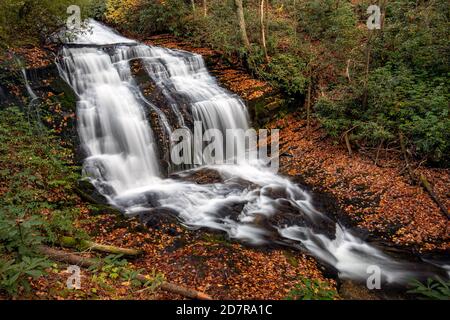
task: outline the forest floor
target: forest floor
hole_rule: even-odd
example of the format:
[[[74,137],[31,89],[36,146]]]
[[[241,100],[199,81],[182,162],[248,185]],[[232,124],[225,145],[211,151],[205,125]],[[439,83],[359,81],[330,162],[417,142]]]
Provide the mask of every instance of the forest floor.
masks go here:
[[[79,216],[76,225],[88,233],[91,239],[97,243],[119,246],[125,248],[137,248],[143,252],[138,258],[127,258],[126,269],[152,276],[161,275],[169,282],[206,293],[214,299],[283,299],[293,287],[302,278],[320,281],[332,291],[336,291],[336,282],[323,276],[321,269],[313,258],[294,250],[253,248],[246,247],[239,243],[231,242],[223,235],[211,232],[186,230],[177,224],[161,223],[155,228],[143,227],[138,219],[121,217],[115,213],[104,213],[94,216],[90,210],[84,210],[85,214]],[[36,299],[173,299],[184,299],[180,295],[143,285],[122,277],[115,269],[117,265],[113,262],[100,270],[81,269],[81,288],[77,290],[67,289],[66,282],[69,276],[63,263],[55,263],[46,275],[32,281],[32,294],[25,294],[19,298]],[[88,258],[98,257],[98,253],[90,252],[82,252],[78,255]]]
[[[401,156],[397,153],[382,151],[375,165],[372,153],[364,154],[357,151],[350,157],[343,143],[335,141],[328,137],[316,121],[307,132],[305,123],[300,114],[290,114],[284,118],[273,120],[268,127],[280,129],[280,172],[287,175],[314,192],[325,193],[336,203],[336,211],[328,214],[338,216],[341,220],[395,246],[411,248],[416,251],[444,251],[450,248],[449,221],[421,186],[410,183]],[[79,199],[80,214],[73,224],[86,231],[94,242],[144,250],[143,254],[135,259],[128,259],[128,268],[149,274],[161,273],[171,282],[207,293],[216,299],[282,299],[301,278],[322,280],[331,291],[337,287],[336,281],[325,276],[326,272],[313,258],[295,250],[280,248],[253,248],[229,240],[222,234],[203,230],[190,231],[175,223],[168,222],[145,228],[137,218],[126,218],[113,212],[98,213],[91,205]],[[176,295],[152,288],[136,286],[130,281],[114,276],[115,272],[96,270],[82,270],[82,290],[70,290],[66,288],[67,273],[65,264],[55,263],[46,275],[32,281],[32,295],[22,293],[19,298],[44,299],[180,299]],[[215,59],[217,66],[211,70],[222,84],[248,101],[273,93],[274,89],[263,81],[254,79],[241,68],[234,68]],[[450,171],[446,169],[430,169],[413,164],[416,173],[425,175],[442,202],[450,208]],[[160,36],[147,39],[143,42],[192,51],[218,60],[217,53],[206,48],[193,48],[187,44],[169,37]],[[40,67],[48,64],[47,55],[39,49],[33,48],[20,51],[25,58],[27,67]],[[375,298],[367,292],[353,294],[365,298]],[[93,256],[94,252],[83,252],[82,255]]]
[[[410,248],[417,252],[438,251],[444,252],[450,250],[450,221],[421,185],[411,181],[401,155],[392,151],[380,150],[376,161],[376,150],[364,152],[354,152],[350,156],[344,143],[335,141],[328,137],[318,122],[314,121],[308,132],[305,120],[295,114],[291,114],[281,119],[275,120],[268,127],[280,129],[280,172],[291,177],[302,184],[311,187],[313,191],[329,193],[336,199],[340,207],[339,218],[358,228],[397,246]],[[446,207],[450,209],[450,169],[426,168],[418,163],[410,163],[416,176],[424,175],[433,187],[433,191]]]

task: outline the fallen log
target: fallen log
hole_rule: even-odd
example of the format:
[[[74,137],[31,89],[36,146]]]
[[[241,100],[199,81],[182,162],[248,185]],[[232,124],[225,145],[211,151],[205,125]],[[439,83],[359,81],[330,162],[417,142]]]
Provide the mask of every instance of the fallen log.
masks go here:
[[[442,203],[434,192],[432,187],[426,178],[423,174],[422,175],[421,173],[419,178],[422,185],[429,194],[430,196],[439,207],[442,212],[446,217],[450,219],[450,215],[449,212],[443,203]]]
[[[85,258],[73,253],[69,253],[64,251],[52,248],[47,246],[42,245],[38,247],[39,252],[50,258],[50,259],[79,266],[89,268],[87,267],[101,266],[101,262],[97,259]],[[162,290],[173,293],[178,294],[187,298],[193,299],[204,300],[213,300],[210,296],[202,292],[187,288],[168,282],[164,281],[160,286]],[[150,277],[142,274],[138,274],[137,279],[141,281],[146,282],[153,279]]]
[[[89,267],[97,265],[100,265],[99,261],[94,259],[83,257],[75,254],[52,248],[47,246],[42,245],[38,247],[38,251],[44,255],[54,260],[67,263],[78,266],[83,267]]]
[[[212,300],[212,298],[208,295],[204,293],[191,289],[187,288],[171,283],[167,282],[163,282],[160,286],[161,289],[172,293],[178,294],[185,297],[192,299],[203,300]],[[145,282],[150,280],[153,278],[140,274],[136,276],[136,278],[141,281]]]
[[[137,256],[143,253],[141,250],[126,248],[117,247],[117,246],[99,244],[92,241],[84,240],[77,239],[72,237],[65,236],[60,238],[60,245],[64,247],[78,247],[84,249],[88,249],[96,251],[114,254],[119,254],[127,256]]]

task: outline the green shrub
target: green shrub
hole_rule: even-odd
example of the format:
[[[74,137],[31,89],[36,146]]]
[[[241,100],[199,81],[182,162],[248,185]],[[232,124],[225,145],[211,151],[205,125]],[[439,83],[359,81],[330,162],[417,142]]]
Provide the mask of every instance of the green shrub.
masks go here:
[[[312,280],[307,278],[300,278],[300,282],[294,286],[294,288],[290,290],[286,298],[288,300],[333,300],[337,298],[337,294],[336,290],[332,288],[325,282],[316,279]]]
[[[56,243],[60,235],[71,235],[81,238],[86,238],[85,233],[74,228],[73,223],[79,212],[77,204],[78,198],[72,190],[72,185],[79,177],[78,173],[79,169],[71,164],[71,151],[59,146],[59,141],[47,130],[17,108],[10,108],[0,111],[0,208],[0,289],[11,295],[18,294],[21,288],[29,289],[28,278],[41,276],[48,265],[47,260],[41,257],[37,249],[40,244]]]
[[[434,278],[428,278],[426,283],[424,284],[417,280],[413,280],[409,285],[414,288],[410,290],[409,289],[408,293],[415,294],[423,298],[435,300],[450,300],[450,281],[445,281],[438,277]]]
[[[32,45],[36,45],[40,43],[44,43],[48,36],[49,36],[65,25],[66,20],[69,16],[66,9],[71,5],[80,5],[82,16],[86,17],[84,9],[92,0],[24,0],[20,1],[14,0],[2,0],[0,3],[0,48],[3,46],[7,47],[11,46]]]
[[[397,67],[391,65],[375,69],[370,76],[368,86],[368,102],[365,108],[363,104],[363,93],[360,88],[352,87],[344,93],[343,97],[334,101],[327,98],[320,98],[314,106],[318,116],[330,134],[337,137],[343,132],[352,128],[351,138],[375,147],[381,143],[395,140],[401,131],[407,137],[411,151],[419,158],[426,158],[432,163],[439,163],[447,165],[449,160],[447,156],[450,152],[450,123],[448,103],[448,81],[436,77],[431,80],[425,75],[415,74],[406,66]]]
[[[187,15],[189,11],[189,7],[184,1],[176,0],[157,1],[151,0],[107,0],[105,14],[106,21],[120,28],[141,34],[151,34],[168,32],[176,34],[184,26]]]
[[[307,80],[304,75],[306,67],[306,63],[294,55],[286,54],[279,54],[271,58],[268,68],[267,77],[274,82],[286,93],[290,96],[297,96],[305,92],[305,88],[307,84]]]
[[[20,258],[6,260],[0,256],[0,289],[5,290],[9,295],[14,296],[19,293],[19,289],[23,288],[28,293],[31,289],[29,282],[29,277],[36,279],[45,274],[45,269],[50,267],[51,263],[43,258],[24,256]]]
[[[90,0],[86,6],[85,10],[86,12],[86,16],[101,21],[105,19],[106,11],[106,0]]]
[[[339,2],[332,0],[320,0],[318,1],[299,1],[295,11],[298,22],[298,28],[314,40],[319,40],[328,44],[334,50],[341,50],[356,45],[360,33],[356,27],[357,21],[357,16],[350,3],[345,1]]]

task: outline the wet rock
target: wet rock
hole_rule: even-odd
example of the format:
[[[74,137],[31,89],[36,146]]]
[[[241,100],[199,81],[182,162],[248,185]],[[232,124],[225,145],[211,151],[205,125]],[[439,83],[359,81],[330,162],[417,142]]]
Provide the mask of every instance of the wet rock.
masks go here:
[[[94,185],[88,180],[84,179],[80,179],[76,184],[75,187],[75,191],[85,200],[92,203],[104,205],[108,205],[109,203],[108,199],[98,191]]]
[[[281,187],[271,186],[266,186],[268,187],[263,187],[261,190],[261,194],[265,196],[269,197],[273,199],[277,199],[282,198],[280,199],[285,199],[289,198],[289,196],[286,191],[286,189],[280,186]]]
[[[286,100],[282,98],[279,93],[275,92],[276,93],[265,94],[257,99],[249,100],[248,103],[248,107],[252,120],[258,125],[262,126],[268,122],[284,108],[287,106]]]
[[[233,188],[237,190],[241,190],[241,191],[246,189],[249,190],[253,190],[258,188],[259,186],[255,184],[250,181],[237,177],[233,177],[231,178],[226,180],[226,184],[231,188]]]
[[[228,217],[232,219],[233,220],[237,221],[239,216],[244,208],[245,202],[234,202],[236,203],[227,204],[222,206],[218,211],[222,217]]]
[[[269,218],[265,215],[260,213],[258,213],[254,215],[254,217],[253,224],[257,226],[266,231],[266,237],[271,240],[275,240],[279,238],[280,238],[278,231],[271,222]]]
[[[156,208],[150,208],[147,210],[139,213],[139,218],[141,222],[146,226],[153,229],[160,230],[165,227],[169,226],[169,228],[173,228],[172,226],[178,223],[178,212],[172,209],[164,207],[160,207]],[[170,231],[173,235],[178,232]]]
[[[206,184],[223,183],[223,178],[218,171],[207,168],[202,169],[188,171],[181,173],[176,173],[169,176],[170,178],[183,180],[185,181],[194,182],[198,184]]]

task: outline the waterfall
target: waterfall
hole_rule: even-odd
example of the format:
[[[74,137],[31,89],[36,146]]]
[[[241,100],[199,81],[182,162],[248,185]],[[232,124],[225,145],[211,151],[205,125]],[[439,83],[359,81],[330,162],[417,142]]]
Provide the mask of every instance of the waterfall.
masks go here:
[[[151,47],[143,45],[119,47],[112,59],[115,64],[136,59],[142,60],[146,71],[163,93],[170,105],[178,121],[178,127],[187,128],[182,113],[179,108],[179,101],[185,101],[190,107],[190,112],[194,120],[202,123],[203,131],[210,129],[218,129],[225,133],[226,130],[249,129],[249,116],[246,108],[241,99],[219,86],[215,78],[210,75],[205,65],[203,58],[199,55],[181,51],[176,51],[158,47]],[[204,162],[211,164],[210,159],[203,159],[201,153],[192,155],[200,163]]]
[[[92,48],[63,48],[60,70],[64,78],[72,87],[79,98],[77,106],[78,129],[82,144],[88,155],[84,165],[84,174],[92,179],[95,185],[109,196],[122,193],[130,189],[151,184],[154,178],[159,176],[158,162],[154,144],[154,139],[143,110],[142,106],[130,89],[127,82],[121,79],[119,68],[111,63],[111,57],[100,50]]]
[[[25,89],[26,87],[27,92],[31,99],[31,103],[39,98],[37,96],[35,93],[32,89],[29,83],[28,78],[26,74],[26,70],[23,68],[21,68],[21,72],[24,79],[25,85]]]
[[[231,165],[207,165],[176,173],[176,177],[164,178],[161,174],[157,144],[146,110],[150,108],[155,111],[166,133],[170,134],[175,128],[187,128],[183,106],[194,120],[202,121],[204,129],[246,129],[250,127],[246,108],[241,99],[222,88],[208,72],[201,56],[187,52],[143,45],[123,37],[98,22],[90,21],[92,32],[81,36],[63,48],[58,59],[58,67],[61,75],[71,86],[78,96],[77,114],[79,135],[87,155],[83,167],[83,173],[112,204],[122,209],[127,215],[150,214],[163,210],[175,213],[187,228],[206,227],[224,231],[232,238],[257,245],[274,242],[306,249],[321,261],[334,267],[342,278],[365,280],[368,276],[368,266],[379,266],[384,282],[404,282],[410,278],[430,275],[427,265],[395,260],[377,248],[365,242],[313,207],[311,195],[286,178],[273,173],[263,166],[249,161]],[[168,111],[157,108],[157,103],[144,97],[133,76],[130,63],[134,60],[141,61],[146,73],[162,92],[177,123],[168,123]],[[203,184],[192,183],[188,178],[206,169],[216,171],[221,179]]]

